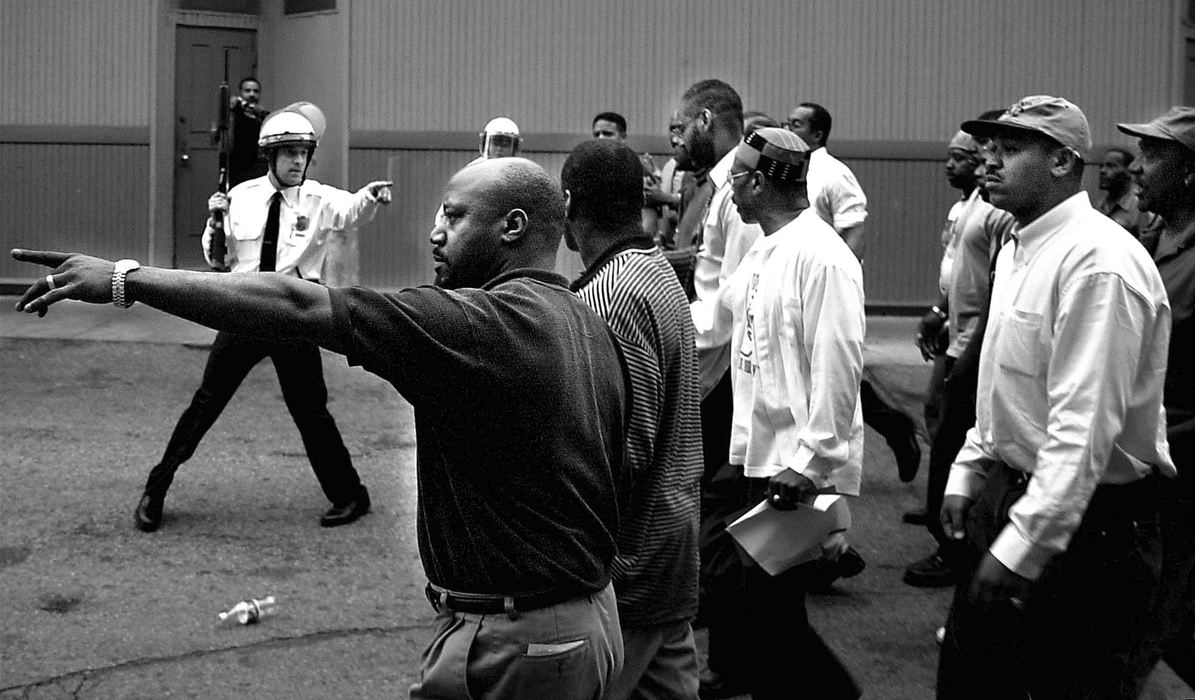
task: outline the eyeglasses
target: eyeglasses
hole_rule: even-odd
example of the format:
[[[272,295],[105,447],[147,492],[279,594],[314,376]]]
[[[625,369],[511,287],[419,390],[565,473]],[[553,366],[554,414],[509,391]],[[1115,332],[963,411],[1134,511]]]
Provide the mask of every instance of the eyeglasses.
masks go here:
[[[737,173],[732,172],[729,175],[728,181],[733,185],[737,183],[738,178],[739,178],[753,173],[757,171],[749,170],[745,170]]]

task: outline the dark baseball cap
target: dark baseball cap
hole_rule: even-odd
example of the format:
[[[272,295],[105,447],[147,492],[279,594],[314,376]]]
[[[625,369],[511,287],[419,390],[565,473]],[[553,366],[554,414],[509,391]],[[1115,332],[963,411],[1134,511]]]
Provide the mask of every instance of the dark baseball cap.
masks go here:
[[[978,137],[990,137],[999,133],[1020,132],[1031,132],[1041,134],[1074,151],[1081,157],[1086,159],[1092,143],[1088,122],[1082,111],[1074,104],[1062,98],[1046,95],[1026,96],[1011,106],[995,120],[970,120],[961,125],[962,130]]]
[[[1195,151],[1195,107],[1181,106],[1173,106],[1168,112],[1147,123],[1137,124],[1130,124],[1122,123],[1117,125],[1118,130],[1126,134],[1138,137],[1150,137],[1179,142],[1190,150]]]

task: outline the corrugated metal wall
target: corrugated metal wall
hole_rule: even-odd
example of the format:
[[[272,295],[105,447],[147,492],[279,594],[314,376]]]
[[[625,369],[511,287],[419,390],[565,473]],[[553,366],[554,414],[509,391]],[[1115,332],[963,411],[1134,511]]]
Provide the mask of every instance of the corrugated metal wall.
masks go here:
[[[3,0],[0,4],[0,96],[0,124],[118,126],[148,126],[150,118],[153,87],[150,66],[154,20],[153,3],[140,0]]]
[[[147,249],[149,217],[148,144],[109,143],[115,133],[123,142],[129,134],[147,135],[152,107],[153,83],[150,70],[153,24],[152,4],[139,0],[3,0],[0,4],[0,106],[0,125],[33,127],[78,127],[68,135],[73,143],[0,143],[0,201],[7,202],[5,247],[26,246],[85,251],[108,256],[140,255]],[[0,278],[27,278],[30,268],[0,256]]]
[[[353,0],[351,24],[351,97],[353,130],[474,131],[496,114],[508,114],[528,133],[584,133],[593,114],[611,108],[627,116],[631,133],[665,134],[670,108],[687,85],[703,77],[721,77],[737,87],[747,106],[781,116],[800,100],[823,102],[836,116],[835,139],[940,141],[964,118],[1031,93],[1063,94],[1086,109],[1097,141],[1118,139],[1113,123],[1156,113],[1169,106],[1172,81],[1173,3],[1169,0],[1003,0],[775,0],[729,3],[706,0],[611,0],[601,3],[544,0]]]
[[[664,136],[670,112],[684,89],[698,78],[720,77],[738,88],[746,106],[783,118],[799,100],[825,103],[836,119],[829,149],[841,146],[870,198],[868,258],[865,273],[869,303],[915,306],[935,299],[940,227],[956,192],[946,186],[939,161],[927,159],[925,143],[944,144],[962,120],[1031,93],[1063,94],[1083,106],[1097,142],[1132,143],[1115,131],[1114,122],[1148,117],[1168,108],[1173,80],[1173,3],[1169,0],[1053,0],[759,0],[736,3],[695,0],[557,2],[550,0],[401,0],[353,0],[350,31],[350,109],[353,132],[458,132],[462,149],[489,118],[503,113],[517,120],[529,146],[570,143],[568,133],[583,138],[593,114],[610,108],[626,115],[632,136]],[[410,215],[377,222],[387,231],[362,239],[362,283],[391,287],[427,281],[431,275],[426,239],[431,213],[451,172],[474,156],[470,152],[353,149],[350,158],[353,184],[365,182],[388,163],[402,190],[395,210],[410,207]],[[563,155],[543,152],[529,154],[556,176]],[[577,259],[562,252],[559,269],[573,272]]]
[[[926,159],[924,143],[942,144],[962,119],[1030,92],[1062,93],[1085,107],[1097,142],[1131,143],[1113,130],[1116,121],[1145,119],[1169,107],[1175,76],[1174,0],[765,0],[731,3],[710,0],[610,0],[600,3],[564,0],[342,0],[337,11],[348,15],[349,186],[393,171],[403,193],[362,238],[362,283],[393,288],[428,280],[426,233],[443,185],[456,167],[470,159],[476,130],[493,115],[509,114],[523,126],[532,155],[556,175],[565,145],[585,136],[593,113],[611,108],[625,114],[638,141],[662,144],[669,113],[684,88],[696,79],[717,75],[739,88],[747,105],[783,117],[798,100],[822,101],[836,116],[831,146],[854,168],[872,200],[867,285],[872,303],[918,303],[932,295],[938,230],[953,193],[943,182],[939,163]],[[62,246],[139,254],[148,244],[148,148],[128,134],[163,134],[151,124],[157,74],[156,33],[174,21],[240,27],[247,19],[173,11],[170,0],[1,0],[0,10],[0,136],[22,131],[51,135],[42,146],[22,137],[0,143],[1,195],[26,205],[10,210],[11,230],[53,239],[68,223],[91,222]],[[354,134],[400,135],[441,131],[441,148],[419,152],[418,144],[357,146]],[[340,62],[344,49],[317,48],[304,61]],[[0,257],[0,278],[25,277],[27,271]],[[52,175],[80,191],[61,198]],[[562,253],[560,269],[571,272],[576,258]],[[267,45],[272,31],[267,13],[260,30]],[[78,128],[79,138],[62,139],[62,127]],[[292,71],[286,61],[266,71]],[[120,201],[119,212],[96,211]],[[160,11],[171,16],[160,25],[154,20]]]
[[[0,202],[6,202],[4,248],[21,247],[76,251],[113,258],[124,257],[145,249],[149,217],[148,146],[21,144],[0,144],[0,161],[3,165],[3,175],[0,179]],[[27,278],[32,276],[28,265],[16,263],[6,254],[0,257],[0,277]]]

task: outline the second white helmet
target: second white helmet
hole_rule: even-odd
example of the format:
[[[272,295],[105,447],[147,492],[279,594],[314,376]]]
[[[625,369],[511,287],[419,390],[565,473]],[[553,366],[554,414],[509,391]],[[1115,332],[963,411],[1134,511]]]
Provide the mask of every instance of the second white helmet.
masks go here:
[[[513,120],[505,117],[497,117],[489,121],[479,135],[479,149],[482,157],[489,158],[517,155],[521,140],[519,128]]]

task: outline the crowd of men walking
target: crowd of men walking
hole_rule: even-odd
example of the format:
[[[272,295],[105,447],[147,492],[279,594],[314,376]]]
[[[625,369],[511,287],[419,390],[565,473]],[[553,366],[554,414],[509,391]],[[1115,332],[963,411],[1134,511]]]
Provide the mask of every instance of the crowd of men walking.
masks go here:
[[[41,314],[59,300],[125,306],[137,301],[220,330],[201,384],[135,510],[144,531],[163,524],[163,498],[179,469],[252,366],[269,355],[331,508],[320,522],[345,525],[370,510],[327,407],[318,347],[384,378],[415,408],[420,552],[437,617],[412,698],[858,698],[864,690],[808,620],[804,594],[838,577],[856,575],[866,564],[841,532],[823,542],[820,559],[774,575],[738,554],[724,526],[753,506],[792,511],[818,494],[860,495],[866,419],[896,454],[901,480],[912,481],[921,458],[911,419],[888,404],[869,380],[863,360],[866,196],[850,169],[827,152],[831,114],[804,101],[783,125],[756,113],[745,119],[736,89],[721,80],[700,80],[681,94],[670,128],[675,156],[661,172],[625,145],[626,123],[616,112],[593,119],[593,138],[570,152],[558,179],[521,156],[517,126],[505,120],[481,138],[481,156],[448,181],[429,239],[435,285],[385,293],[318,284],[327,232],[373,214],[393,183],[375,180],[353,194],[305,178],[321,133],[322,116],[305,102],[270,114],[258,133],[267,172],[211,199],[204,245],[232,275],[162,269],[81,255],[17,249],[12,256],[50,268],[18,301],[18,309]],[[917,346],[935,364],[925,412],[931,440],[925,521],[937,548],[905,572],[913,586],[956,586],[941,638],[938,698],[1136,698],[1157,660],[1194,672],[1191,570],[1195,566],[1195,393],[1183,362],[1195,309],[1195,108],[1177,107],[1145,124],[1119,124],[1141,154],[1110,152],[1102,165],[1098,211],[1080,184],[1093,145],[1084,113],[1068,100],[1044,94],[965,120],[947,144],[946,178],[961,194],[943,229],[939,300],[918,326]],[[575,281],[553,272],[560,239],[580,254],[585,270]],[[700,676],[693,626],[709,626],[709,664]],[[225,221],[229,245],[224,260],[207,247]]]

